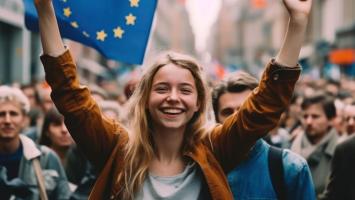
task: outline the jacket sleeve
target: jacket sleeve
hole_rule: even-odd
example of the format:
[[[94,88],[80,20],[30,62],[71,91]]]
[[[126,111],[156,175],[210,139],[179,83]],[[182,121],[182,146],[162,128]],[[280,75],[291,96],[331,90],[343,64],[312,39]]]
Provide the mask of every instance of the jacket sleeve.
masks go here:
[[[98,105],[92,97],[87,87],[80,86],[75,64],[69,51],[68,50],[58,57],[52,57],[48,55],[41,56],[41,60],[44,66],[46,76],[46,80],[52,89],[51,97],[57,108],[64,117],[67,128],[80,149],[81,149],[90,161],[99,168],[103,167],[111,152],[117,143],[119,135],[119,133],[123,131],[117,122],[115,122],[106,118],[102,115]]]
[[[238,112],[227,118],[224,124],[218,126],[213,129],[209,137],[210,142],[212,149],[224,170],[226,172],[228,172],[236,166],[241,160],[245,159],[248,153],[257,140],[265,135],[278,124],[281,115],[288,105],[292,96],[295,84],[300,74],[301,70],[299,65],[293,68],[282,66],[272,60],[267,65],[258,87],[254,89],[247,99],[243,104]]]

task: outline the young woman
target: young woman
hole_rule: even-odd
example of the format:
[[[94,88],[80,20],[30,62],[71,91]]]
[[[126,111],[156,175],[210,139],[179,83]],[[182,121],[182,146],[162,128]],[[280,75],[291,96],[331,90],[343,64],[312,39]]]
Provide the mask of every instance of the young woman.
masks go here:
[[[209,92],[201,76],[201,68],[194,59],[188,56],[168,52],[157,58],[155,63],[147,70],[129,101],[131,106],[130,126],[126,129],[118,123],[104,117],[86,87],[80,86],[74,62],[68,50],[65,49],[60,36],[51,0],[35,0],[39,18],[40,32],[44,54],[41,58],[45,68],[47,81],[52,89],[52,98],[60,112],[64,115],[67,127],[78,145],[101,172],[91,193],[90,199],[216,199],[233,199],[225,174],[235,167],[247,154],[257,139],[276,126],[281,114],[288,105],[296,82],[300,73],[300,67],[296,64],[306,28],[307,20],[311,7],[311,0],[282,0],[290,14],[288,30],[284,43],[277,57],[267,65],[259,86],[249,97],[237,113],[228,118],[224,124],[216,126],[212,129],[205,129],[206,107]]]
[[[45,115],[44,121],[43,123],[42,130],[39,142],[41,145],[45,145],[49,147],[56,152],[59,157],[64,168],[66,167],[68,153],[73,146],[74,142],[65,125],[63,116],[55,109],[50,109]]]

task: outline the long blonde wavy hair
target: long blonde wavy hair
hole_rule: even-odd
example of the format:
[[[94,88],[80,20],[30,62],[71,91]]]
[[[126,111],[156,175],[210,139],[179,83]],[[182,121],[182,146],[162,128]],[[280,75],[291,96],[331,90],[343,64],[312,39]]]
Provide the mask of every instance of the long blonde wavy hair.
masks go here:
[[[129,117],[128,131],[129,129],[129,140],[126,146],[125,153],[125,165],[122,172],[117,179],[124,185],[121,195],[122,199],[132,199],[142,186],[148,171],[149,165],[154,155],[154,143],[152,137],[152,132],[154,128],[150,122],[150,117],[147,106],[152,86],[153,78],[159,69],[169,64],[173,64],[182,68],[189,70],[194,78],[198,95],[197,98],[199,109],[193,116],[188,123],[184,137],[184,141],[182,149],[185,152],[191,150],[196,143],[206,134],[205,128],[206,122],[206,108],[210,93],[207,87],[201,72],[202,69],[196,60],[189,56],[174,52],[165,52],[158,57],[152,66],[147,69],[143,75],[140,82],[130,99],[128,105]]]

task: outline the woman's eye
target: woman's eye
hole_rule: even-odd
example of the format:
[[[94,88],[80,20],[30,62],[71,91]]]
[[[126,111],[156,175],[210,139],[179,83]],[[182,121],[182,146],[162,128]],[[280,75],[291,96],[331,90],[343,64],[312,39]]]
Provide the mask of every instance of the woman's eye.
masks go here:
[[[159,93],[163,93],[167,91],[168,89],[164,87],[159,87],[154,90]]]
[[[190,89],[181,89],[182,93],[185,94],[191,94],[192,92],[192,90]]]

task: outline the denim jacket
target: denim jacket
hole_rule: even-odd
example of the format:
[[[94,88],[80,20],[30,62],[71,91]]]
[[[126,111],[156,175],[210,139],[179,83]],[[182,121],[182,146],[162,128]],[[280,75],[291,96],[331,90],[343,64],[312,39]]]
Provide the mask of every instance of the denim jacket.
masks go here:
[[[247,160],[239,165],[232,171],[228,175],[228,181],[232,190],[235,200],[254,199],[276,200],[277,198],[276,193],[272,185],[268,164],[268,154],[270,146],[260,138],[251,151],[248,160]],[[282,155],[282,160],[284,168],[284,175],[287,192],[286,191],[287,200],[312,200],[316,199],[315,192],[310,171],[306,161],[300,156],[290,151],[285,149]]]
[[[23,135],[20,135],[20,140],[23,146],[23,156],[20,162],[19,172],[18,177],[25,183],[30,186],[31,194],[25,198],[20,200],[36,200],[40,199],[38,186],[37,185],[37,180],[33,166],[32,160],[39,157],[45,184],[48,199],[53,200],[62,200],[69,199],[70,193],[68,182],[63,168],[60,162],[59,158],[52,150],[45,146],[39,146],[34,143],[31,139]],[[19,199],[15,197],[10,199]]]

